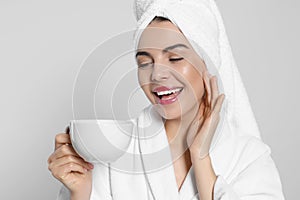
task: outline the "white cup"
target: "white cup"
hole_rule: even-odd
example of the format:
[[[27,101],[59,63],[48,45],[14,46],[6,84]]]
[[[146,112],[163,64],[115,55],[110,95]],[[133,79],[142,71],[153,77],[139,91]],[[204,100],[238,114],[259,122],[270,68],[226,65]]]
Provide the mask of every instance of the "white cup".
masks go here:
[[[72,120],[70,123],[70,136],[72,145],[75,150],[85,161],[93,163],[107,162],[108,163],[116,161],[119,158],[125,153],[130,143],[132,137],[134,125],[132,121],[128,120],[76,120]]]

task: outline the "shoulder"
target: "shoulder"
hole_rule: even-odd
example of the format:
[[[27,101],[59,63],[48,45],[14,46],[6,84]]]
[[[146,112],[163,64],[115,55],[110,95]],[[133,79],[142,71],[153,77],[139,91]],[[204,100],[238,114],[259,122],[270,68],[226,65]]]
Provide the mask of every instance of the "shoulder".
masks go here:
[[[252,136],[239,136],[233,137],[225,138],[219,142],[213,150],[211,154],[213,165],[216,170],[219,174],[223,174],[225,177],[233,176],[247,168],[249,166],[259,161],[261,157],[267,157],[271,155],[271,150],[269,146],[265,144],[262,140],[256,137]]]
[[[221,144],[212,155],[213,166],[216,174],[224,179],[223,184],[216,184],[220,191],[226,192],[228,187],[230,190],[242,197],[247,197],[255,195],[259,195],[260,199],[265,199],[272,196],[275,199],[284,199],[282,189],[280,177],[276,166],[271,156],[271,150],[269,146],[265,144],[262,140],[253,136],[239,136],[229,140]]]

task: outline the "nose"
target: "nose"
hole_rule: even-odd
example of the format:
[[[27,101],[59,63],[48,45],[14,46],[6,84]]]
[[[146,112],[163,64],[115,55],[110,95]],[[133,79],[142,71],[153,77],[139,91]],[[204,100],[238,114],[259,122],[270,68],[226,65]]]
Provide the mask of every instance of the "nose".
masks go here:
[[[151,80],[154,81],[160,82],[161,81],[167,80],[169,78],[170,74],[168,67],[161,64],[155,64],[154,63],[153,68],[151,76]]]

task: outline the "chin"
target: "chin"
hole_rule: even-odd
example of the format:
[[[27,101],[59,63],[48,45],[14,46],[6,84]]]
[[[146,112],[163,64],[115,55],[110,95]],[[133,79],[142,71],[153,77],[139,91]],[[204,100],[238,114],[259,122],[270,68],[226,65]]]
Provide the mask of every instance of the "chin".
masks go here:
[[[160,116],[167,120],[170,120],[181,119],[182,115],[182,111],[178,103],[174,103],[176,104],[172,104],[165,106],[167,105],[154,104],[154,109],[158,112]]]

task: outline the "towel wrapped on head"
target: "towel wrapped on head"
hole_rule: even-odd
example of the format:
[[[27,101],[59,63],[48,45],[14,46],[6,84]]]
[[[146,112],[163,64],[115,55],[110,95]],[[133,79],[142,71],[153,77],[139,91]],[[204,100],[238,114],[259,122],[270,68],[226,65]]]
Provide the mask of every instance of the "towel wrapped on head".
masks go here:
[[[234,60],[221,15],[214,0],[136,0],[134,6],[134,11],[137,21],[137,28],[134,37],[134,46],[137,49],[140,36],[149,23],[157,16],[168,18],[174,24],[178,27],[191,44],[200,57],[204,60],[208,70],[211,74],[217,76],[220,84],[222,84],[225,96],[225,107],[226,121],[230,130],[231,134],[242,135],[250,135],[260,138],[258,126],[251,108],[247,94]]]

